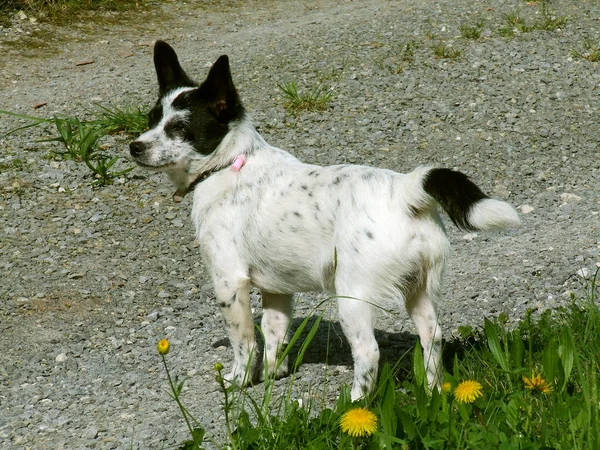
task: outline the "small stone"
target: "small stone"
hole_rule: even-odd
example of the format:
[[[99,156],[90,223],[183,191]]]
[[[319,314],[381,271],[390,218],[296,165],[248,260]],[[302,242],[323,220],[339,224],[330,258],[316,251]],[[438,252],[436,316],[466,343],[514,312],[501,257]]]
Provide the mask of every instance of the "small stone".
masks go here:
[[[473,240],[478,237],[478,234],[476,233],[469,233],[463,236],[463,240],[469,241],[469,242]]]
[[[55,359],[57,361],[55,362],[61,363],[65,362],[68,358],[66,354],[65,353],[61,353],[57,355]]]
[[[575,194],[569,193],[564,193],[562,194],[561,195],[561,201],[565,204],[571,203],[575,203],[581,200],[583,198]]]
[[[86,433],[86,438],[91,439],[96,439],[98,436],[98,430],[97,428],[92,426],[93,427],[88,428],[87,432]]]
[[[585,279],[588,279],[590,275],[590,271],[589,269],[584,267],[584,268],[579,269],[576,273],[579,277],[581,277]]]
[[[520,206],[521,212],[524,214],[528,214],[535,210],[534,209],[531,205],[525,205],[527,204]]]

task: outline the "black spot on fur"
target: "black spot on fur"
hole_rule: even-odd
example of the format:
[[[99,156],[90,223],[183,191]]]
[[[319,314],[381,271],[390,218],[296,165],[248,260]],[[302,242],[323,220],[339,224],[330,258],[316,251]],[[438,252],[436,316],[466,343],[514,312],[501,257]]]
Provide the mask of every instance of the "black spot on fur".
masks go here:
[[[366,171],[361,173],[361,177],[364,181],[368,181],[374,178],[375,177],[375,173],[372,171]]]
[[[342,181],[343,177],[339,176],[338,176],[333,180],[332,184],[335,185],[337,185]]]
[[[468,222],[468,216],[471,209],[476,203],[488,197],[463,173],[442,168],[440,169],[433,169],[424,177],[423,184],[423,189],[437,201],[440,205],[448,214],[455,225],[462,229],[472,231],[477,229]]]
[[[374,239],[374,236],[372,232],[368,230],[365,231],[366,236],[370,239]]]
[[[300,212],[296,211],[293,212],[294,216],[295,216],[299,218],[302,218],[302,216]]]

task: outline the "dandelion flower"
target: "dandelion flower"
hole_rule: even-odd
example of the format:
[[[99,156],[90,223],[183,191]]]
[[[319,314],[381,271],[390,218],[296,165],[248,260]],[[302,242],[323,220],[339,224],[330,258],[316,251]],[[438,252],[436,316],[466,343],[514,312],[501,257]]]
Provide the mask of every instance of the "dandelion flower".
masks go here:
[[[451,392],[452,388],[452,386],[450,382],[444,382],[441,387],[441,389],[442,393],[447,394]]]
[[[158,352],[161,355],[167,355],[170,349],[170,344],[168,340],[167,339],[163,339],[157,344],[157,348]]]
[[[479,382],[472,380],[467,380],[461,382],[456,388],[454,393],[456,400],[460,403],[473,403],[475,400],[483,395],[482,390],[482,386]]]
[[[344,414],[341,419],[340,425],[343,432],[353,437],[359,437],[372,435],[377,429],[377,416],[372,412],[363,408],[354,408]]]
[[[541,373],[536,375],[533,371],[531,377],[522,376],[522,378],[526,388],[530,390],[540,392],[546,394],[552,393],[552,387],[541,377]]]

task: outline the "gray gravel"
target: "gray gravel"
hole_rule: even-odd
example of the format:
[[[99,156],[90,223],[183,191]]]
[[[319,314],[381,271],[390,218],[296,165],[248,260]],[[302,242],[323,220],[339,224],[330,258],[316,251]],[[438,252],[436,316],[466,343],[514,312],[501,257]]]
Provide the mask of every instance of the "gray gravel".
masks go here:
[[[600,133],[600,72],[598,64],[572,57],[572,48],[582,50],[585,38],[600,45],[599,2],[551,2],[555,14],[570,18],[564,29],[518,34],[511,39],[496,35],[508,12],[539,19],[539,6],[518,0],[491,2],[472,0],[346,2],[325,0],[318,2],[260,2],[246,8],[231,1],[168,3],[115,23],[111,15],[60,29],[18,18],[13,27],[0,29],[0,109],[48,117],[53,114],[84,115],[93,102],[150,105],[156,98],[150,46],[158,38],[171,42],[189,72],[202,79],[208,65],[224,52],[230,55],[237,88],[268,141],[311,163],[364,163],[406,172],[424,163],[460,169],[470,175],[485,191],[521,209],[523,228],[504,234],[466,234],[448,224],[453,249],[440,316],[448,339],[463,325],[479,326],[484,318],[504,313],[515,323],[529,307],[541,311],[568,303],[572,292],[579,296],[600,258]],[[232,357],[204,266],[194,243],[189,198],[176,205],[166,177],[137,170],[105,188],[91,188],[88,173],[82,165],[47,157],[56,144],[36,142],[53,134],[51,128],[40,127],[0,138],[0,349],[0,447],[8,449],[169,448],[186,438],[185,425],[165,390],[166,380],[154,345],[165,336],[171,340],[170,364],[174,372],[189,377],[183,400],[216,439],[223,434],[221,399],[211,366],[218,360],[227,367]],[[342,383],[351,382],[350,357],[341,338],[334,307],[329,307],[324,324],[299,371],[293,396],[328,404]],[[328,111],[288,114],[276,84],[295,79],[300,87],[322,84],[333,89],[334,99]],[[384,360],[392,362],[414,343],[414,329],[400,307],[397,314],[383,316],[378,326]],[[464,51],[457,60],[435,59],[429,46],[439,41]],[[460,37],[459,26],[482,19],[484,36],[475,42]],[[315,300],[308,294],[298,303],[296,324],[310,312]],[[105,141],[115,153],[127,155],[126,141],[118,137]],[[23,122],[1,115],[0,135]],[[408,40],[417,43],[412,62],[403,51]],[[276,382],[279,393],[288,386],[289,378]],[[45,101],[48,105],[34,111],[32,105]]]

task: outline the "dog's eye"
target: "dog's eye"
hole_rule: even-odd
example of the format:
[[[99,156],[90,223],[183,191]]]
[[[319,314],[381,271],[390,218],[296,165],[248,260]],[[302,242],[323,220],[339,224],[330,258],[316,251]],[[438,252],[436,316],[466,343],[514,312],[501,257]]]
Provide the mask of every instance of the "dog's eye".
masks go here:
[[[165,131],[167,135],[172,137],[176,135],[181,136],[186,130],[186,122],[181,120],[175,120],[177,121],[172,121],[168,123],[165,127]]]

